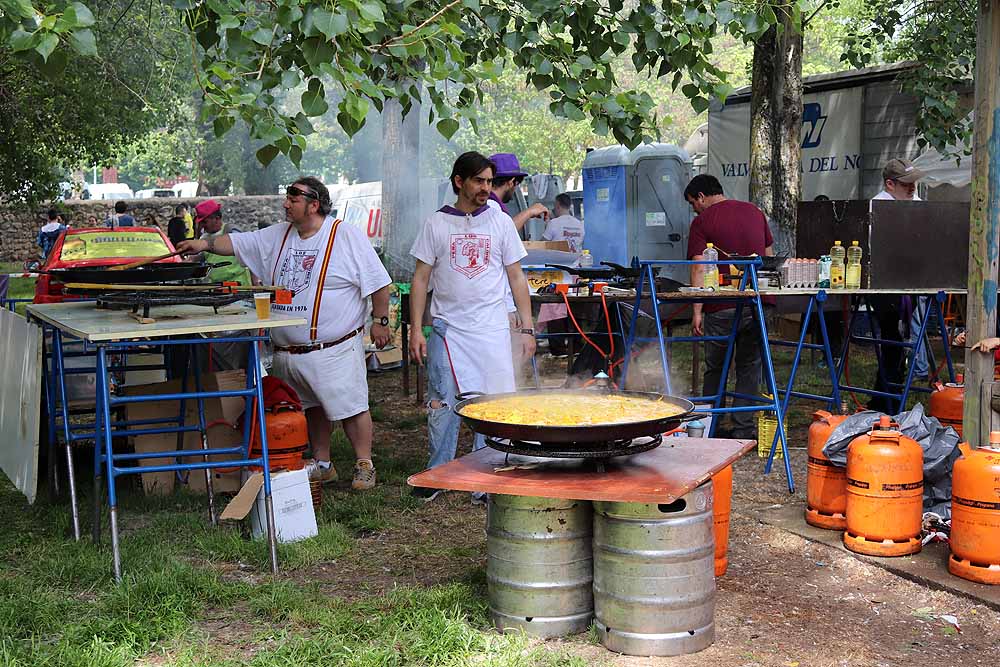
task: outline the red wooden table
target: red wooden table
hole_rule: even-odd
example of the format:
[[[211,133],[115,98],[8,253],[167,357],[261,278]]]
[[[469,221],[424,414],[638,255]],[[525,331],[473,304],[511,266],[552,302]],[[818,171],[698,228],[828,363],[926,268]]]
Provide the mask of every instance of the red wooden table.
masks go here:
[[[599,465],[593,461],[574,459],[545,459],[506,454],[488,447],[407,478],[411,486],[464,491],[480,491],[500,494],[583,500],[648,503],[673,503],[756,446],[755,441],[712,438],[664,438],[664,443],[658,448],[632,456],[610,458]],[[531,464],[530,468],[496,469]]]

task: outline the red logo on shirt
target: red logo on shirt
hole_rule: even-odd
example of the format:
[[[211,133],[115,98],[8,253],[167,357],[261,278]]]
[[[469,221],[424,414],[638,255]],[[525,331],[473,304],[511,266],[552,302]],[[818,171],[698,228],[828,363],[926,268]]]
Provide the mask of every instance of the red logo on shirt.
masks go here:
[[[487,235],[471,234],[452,235],[450,245],[450,263],[452,268],[471,279],[478,275],[487,269],[489,265],[491,237]]]

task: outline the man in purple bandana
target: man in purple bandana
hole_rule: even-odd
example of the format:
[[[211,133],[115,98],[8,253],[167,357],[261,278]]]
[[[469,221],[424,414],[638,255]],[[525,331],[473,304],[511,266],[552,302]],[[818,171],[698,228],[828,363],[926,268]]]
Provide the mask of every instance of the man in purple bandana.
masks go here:
[[[488,204],[492,207],[497,208],[509,215],[506,205],[513,198],[515,190],[519,187],[527,175],[521,168],[515,153],[496,153],[489,158],[497,167]],[[536,203],[511,217],[519,233],[531,218],[541,218],[547,221],[551,212],[541,203]]]

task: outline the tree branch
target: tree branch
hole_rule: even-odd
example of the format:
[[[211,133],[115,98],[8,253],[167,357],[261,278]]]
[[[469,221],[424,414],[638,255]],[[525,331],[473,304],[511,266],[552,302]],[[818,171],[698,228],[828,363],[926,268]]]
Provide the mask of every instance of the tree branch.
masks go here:
[[[369,47],[369,51],[374,52],[380,51],[389,45],[396,42],[403,41],[431,23],[452,8],[459,4],[462,0],[452,0],[433,15],[414,28],[399,36],[388,39],[377,45]]]

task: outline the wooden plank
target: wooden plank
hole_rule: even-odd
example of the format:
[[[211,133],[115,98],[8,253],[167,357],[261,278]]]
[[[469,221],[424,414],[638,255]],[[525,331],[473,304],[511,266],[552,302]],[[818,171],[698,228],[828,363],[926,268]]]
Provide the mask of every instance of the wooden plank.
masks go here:
[[[1000,232],[1000,2],[1000,1],[982,0],[979,4],[975,82],[975,116],[968,266],[967,339],[970,345],[982,339],[996,335],[998,256],[998,239]],[[983,398],[984,384],[993,380],[993,355],[967,349],[965,368],[966,389],[963,418],[963,434],[975,447],[987,441],[990,410],[989,397]]]
[[[546,459],[508,455],[488,447],[410,477],[407,481],[412,486],[455,490],[567,499],[649,503],[670,503],[686,494],[756,446],[755,441],[699,438],[665,438],[664,444],[654,450],[626,457],[616,457],[605,462],[603,472],[594,462],[575,459]],[[509,468],[519,464],[537,464],[539,467],[506,469],[498,472],[496,468]]]

